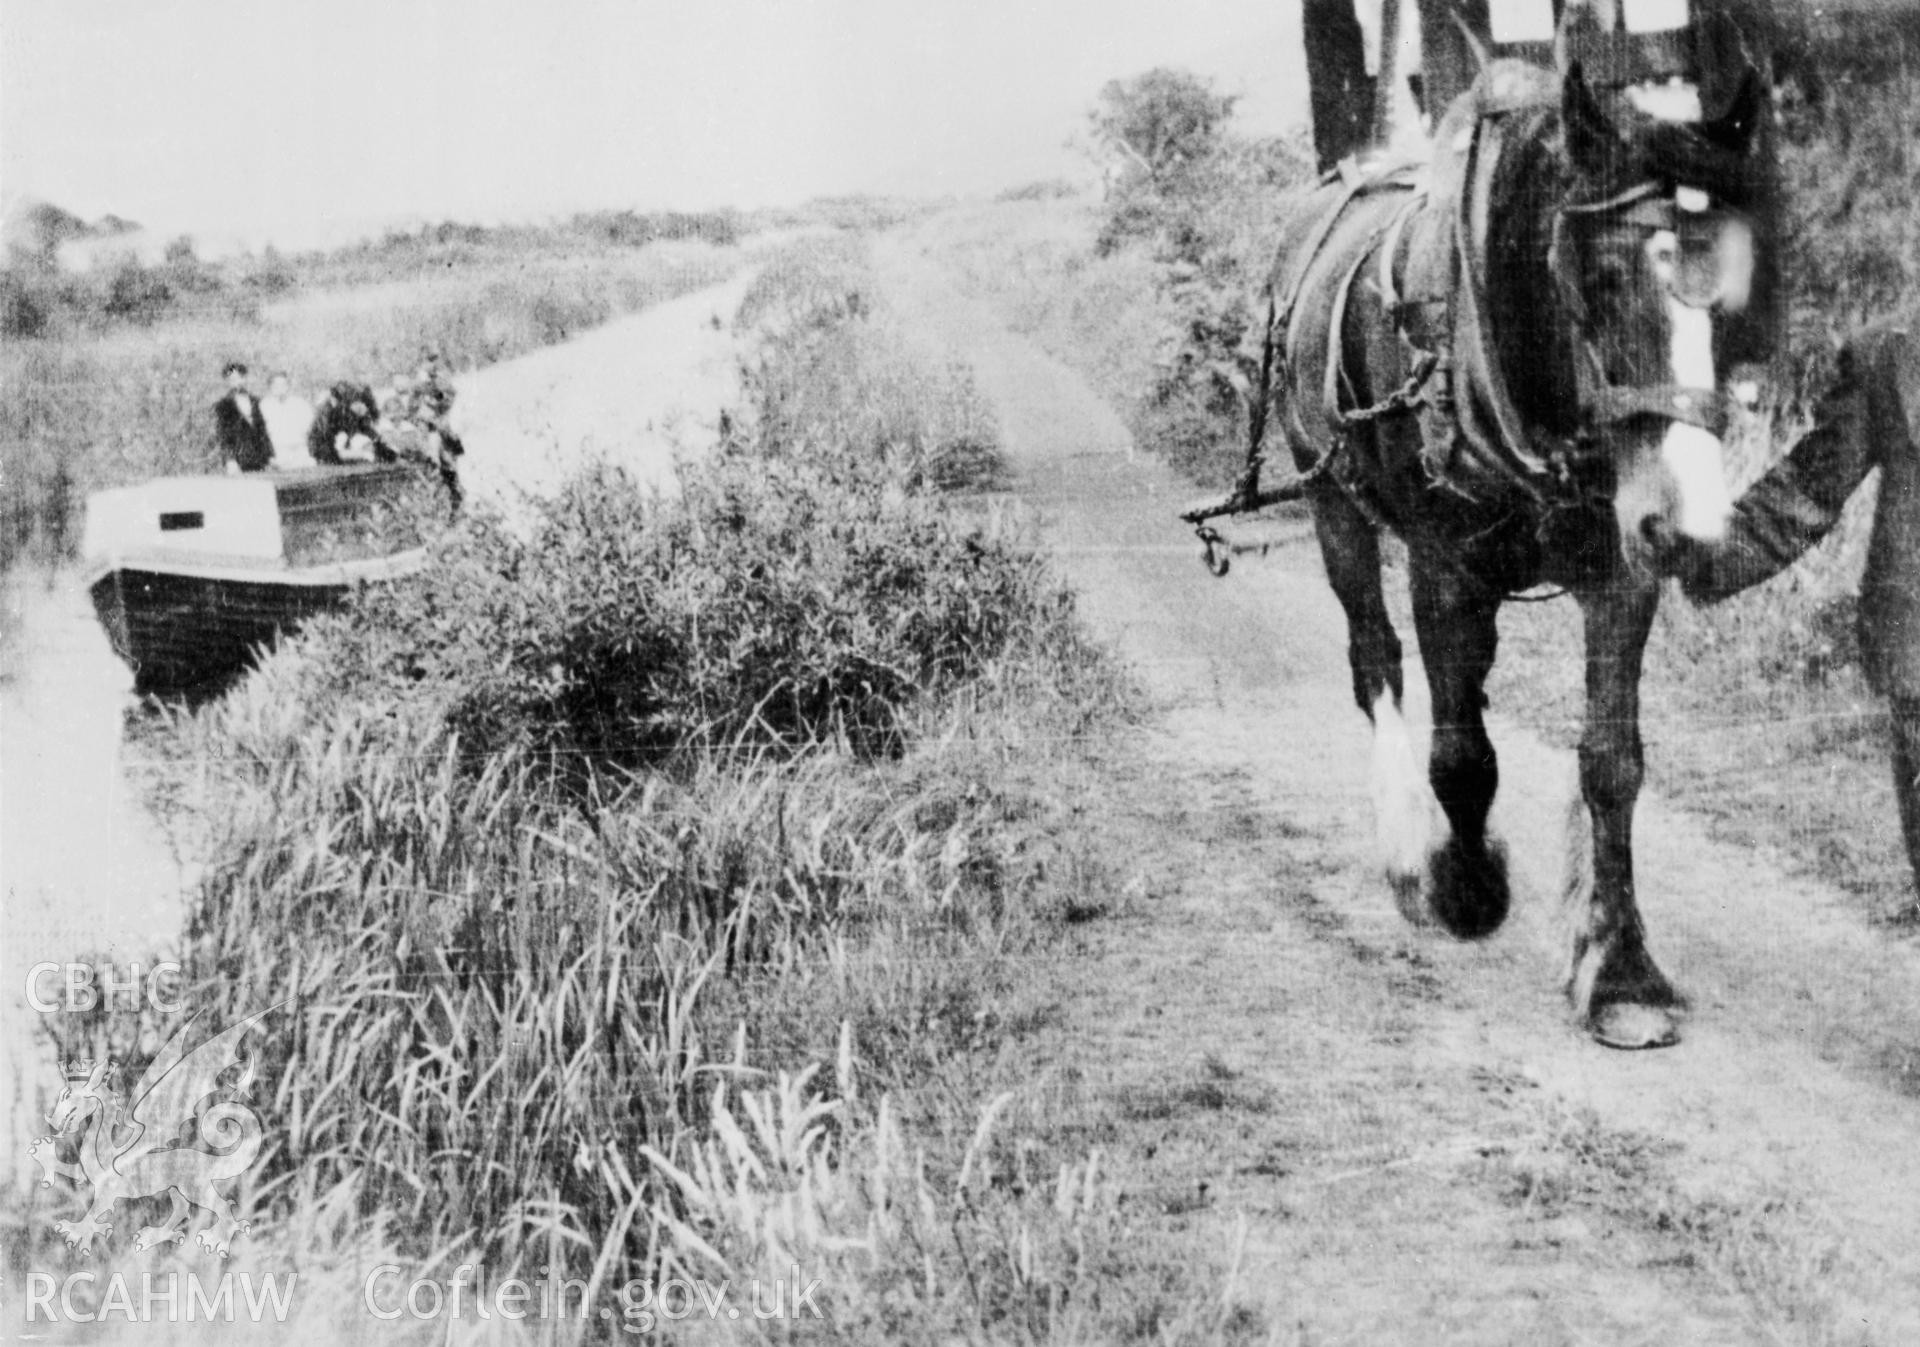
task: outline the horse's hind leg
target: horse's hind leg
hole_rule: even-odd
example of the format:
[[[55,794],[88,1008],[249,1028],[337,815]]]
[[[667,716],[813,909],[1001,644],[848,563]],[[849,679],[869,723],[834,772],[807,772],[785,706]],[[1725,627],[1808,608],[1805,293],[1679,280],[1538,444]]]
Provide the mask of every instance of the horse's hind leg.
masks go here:
[[[1386,612],[1382,589],[1379,538],[1375,528],[1342,492],[1330,486],[1316,490],[1312,503],[1316,529],[1329,581],[1344,610],[1349,628],[1349,656],[1355,700],[1373,726],[1372,789],[1382,862],[1402,912],[1414,921],[1427,919],[1419,898],[1433,831],[1432,797],[1417,767],[1402,710],[1403,678],[1401,645]]]
[[[1429,903],[1434,916],[1450,932],[1463,938],[1482,938],[1497,929],[1507,916],[1510,897],[1503,855],[1488,835],[1487,820],[1498,785],[1498,761],[1483,721],[1485,683],[1498,646],[1496,618],[1501,596],[1444,559],[1415,554],[1410,574],[1416,628],[1432,697],[1433,735],[1428,777],[1451,831],[1431,859]]]
[[[1571,867],[1568,886],[1574,924],[1570,993],[1574,1008],[1597,1040],[1611,1047],[1634,1048],[1666,1046],[1677,1040],[1676,1016],[1681,1000],[1646,949],[1644,927],[1636,904],[1631,844],[1632,815],[1643,777],[1643,750],[1639,727],[1639,686],[1644,648],[1660,595],[1656,586],[1624,586],[1578,594],[1585,622],[1588,715],[1579,750],[1582,796],[1591,825],[1590,854]],[[1570,840],[1577,847],[1584,839],[1572,828]]]

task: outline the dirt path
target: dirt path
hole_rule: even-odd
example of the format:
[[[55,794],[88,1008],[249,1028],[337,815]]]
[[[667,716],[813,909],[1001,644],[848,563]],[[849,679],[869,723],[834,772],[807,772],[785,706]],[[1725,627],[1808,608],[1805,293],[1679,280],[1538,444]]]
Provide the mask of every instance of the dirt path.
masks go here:
[[[911,323],[967,359],[998,413],[1011,465],[1096,630],[1120,648],[1146,681],[1160,714],[1104,765],[1097,825],[1110,831],[1115,880],[1134,893],[1058,989],[1061,1020],[1043,1073],[1086,1104],[1089,1135],[1111,1149],[1130,1210],[1235,1272],[1231,1289],[1284,1342],[1920,1342],[1920,967],[1850,917],[1842,897],[1709,840],[1701,824],[1659,799],[1643,798],[1636,821],[1639,878],[1656,954],[1695,1002],[1684,1044],[1661,1054],[1611,1054],[1571,1026],[1560,991],[1565,954],[1553,904],[1574,764],[1510,723],[1494,723],[1503,783],[1494,824],[1512,852],[1517,912],[1497,938],[1471,946],[1407,929],[1372,861],[1365,722],[1349,701],[1344,628],[1305,526],[1270,557],[1212,580],[1173,515],[1191,491],[1132,445],[1118,418],[1075,375],[959,294],[908,235],[881,248],[884,290]]]

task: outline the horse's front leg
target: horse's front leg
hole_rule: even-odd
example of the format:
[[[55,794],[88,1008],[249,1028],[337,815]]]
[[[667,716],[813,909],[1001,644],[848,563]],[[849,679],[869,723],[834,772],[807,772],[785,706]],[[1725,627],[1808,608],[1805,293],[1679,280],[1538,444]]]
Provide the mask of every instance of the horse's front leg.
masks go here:
[[[1452,556],[1414,553],[1410,576],[1415,623],[1432,700],[1433,735],[1427,775],[1448,825],[1448,837],[1428,858],[1428,904],[1433,916],[1454,935],[1470,939],[1488,936],[1504,922],[1511,901],[1503,853],[1489,835],[1487,821],[1499,782],[1497,758],[1484,724],[1485,682],[1495,659],[1500,591],[1473,578]]]
[[[1644,928],[1636,903],[1632,856],[1632,817],[1644,771],[1639,719],[1639,685],[1645,646],[1659,598],[1657,585],[1621,580],[1620,586],[1578,594],[1585,624],[1587,715],[1579,750],[1581,791],[1590,826],[1590,849],[1578,846],[1582,830],[1570,829],[1575,861],[1569,868],[1568,892],[1574,928],[1570,993],[1575,1011],[1599,1043],[1618,1048],[1662,1047],[1678,1041],[1677,1018],[1683,1002],[1646,949]]]
[[[1419,773],[1402,706],[1403,688],[1402,649],[1384,603],[1379,538],[1373,525],[1339,488],[1325,483],[1312,496],[1315,523],[1329,581],[1346,614],[1349,632],[1349,658],[1355,702],[1372,723],[1372,791],[1381,860],[1397,903],[1407,919],[1424,925],[1429,919],[1423,891],[1435,825],[1432,797]]]

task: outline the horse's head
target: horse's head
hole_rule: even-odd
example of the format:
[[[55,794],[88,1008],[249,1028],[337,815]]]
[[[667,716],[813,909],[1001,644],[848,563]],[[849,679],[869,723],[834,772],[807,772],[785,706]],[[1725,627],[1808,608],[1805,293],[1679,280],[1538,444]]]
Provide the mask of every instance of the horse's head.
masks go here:
[[[1760,115],[1759,86],[1751,77],[1726,112],[1710,122],[1664,123],[1634,111],[1624,99],[1610,107],[1590,90],[1576,64],[1561,81],[1562,192],[1552,209],[1547,262],[1559,315],[1560,395],[1573,394],[1574,416],[1561,419],[1611,498],[1626,556],[1657,570],[1688,539],[1709,543],[1723,536],[1731,510],[1722,443],[1727,403],[1715,362],[1713,313],[1746,305],[1753,273],[1753,234],[1741,212],[1749,141]]]

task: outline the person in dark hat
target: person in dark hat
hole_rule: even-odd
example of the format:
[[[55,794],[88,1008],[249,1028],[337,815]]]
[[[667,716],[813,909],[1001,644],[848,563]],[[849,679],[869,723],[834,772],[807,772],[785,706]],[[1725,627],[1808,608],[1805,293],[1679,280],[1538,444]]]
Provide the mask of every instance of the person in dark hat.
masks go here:
[[[262,471],[271,466],[273,459],[272,443],[259,403],[246,389],[248,368],[244,362],[232,360],[223,367],[223,376],[227,384],[227,393],[214,404],[216,445],[229,473]]]

